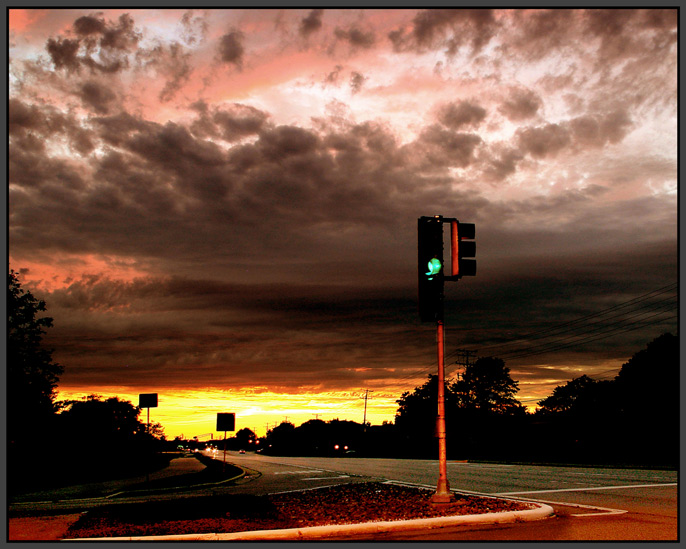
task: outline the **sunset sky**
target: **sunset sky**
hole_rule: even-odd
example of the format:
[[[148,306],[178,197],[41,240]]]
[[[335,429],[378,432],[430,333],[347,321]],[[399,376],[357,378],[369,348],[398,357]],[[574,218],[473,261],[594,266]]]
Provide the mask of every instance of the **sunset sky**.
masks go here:
[[[168,438],[213,433],[217,412],[236,412],[238,429],[248,426],[259,434],[286,419],[297,425],[312,418],[362,421],[366,389],[368,421],[392,421],[400,394],[423,383],[436,366],[435,325],[418,322],[417,309],[417,217],[438,214],[476,224],[478,276],[446,284],[446,365],[449,378],[459,372],[457,349],[476,350],[476,356],[502,356],[520,388],[517,398],[529,407],[574,377],[612,378],[624,362],[665,330],[676,334],[677,233],[677,10],[295,9],[18,9],[9,11],[9,261],[27,289],[45,301],[54,324],[44,340],[65,370],[59,382],[59,400],[94,393],[138,402],[138,393],[158,392],[159,407],[151,411],[151,420],[162,423]]]

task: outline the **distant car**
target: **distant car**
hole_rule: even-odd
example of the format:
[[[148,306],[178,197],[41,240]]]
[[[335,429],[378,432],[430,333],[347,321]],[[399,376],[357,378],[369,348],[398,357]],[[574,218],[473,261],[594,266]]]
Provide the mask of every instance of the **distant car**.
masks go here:
[[[244,454],[246,453],[244,449],[240,449],[239,452],[239,454]]]

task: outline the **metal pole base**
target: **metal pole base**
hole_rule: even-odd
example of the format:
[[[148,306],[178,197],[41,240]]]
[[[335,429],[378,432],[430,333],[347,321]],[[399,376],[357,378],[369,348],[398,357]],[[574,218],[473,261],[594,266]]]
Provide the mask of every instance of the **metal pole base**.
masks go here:
[[[453,494],[449,492],[442,493],[437,491],[431,498],[430,502],[435,505],[448,504],[452,503],[456,500]]]

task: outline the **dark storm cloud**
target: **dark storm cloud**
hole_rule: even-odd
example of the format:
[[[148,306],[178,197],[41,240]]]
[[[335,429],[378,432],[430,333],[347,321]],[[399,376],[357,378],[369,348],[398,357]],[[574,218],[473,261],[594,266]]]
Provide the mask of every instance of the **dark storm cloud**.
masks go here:
[[[521,128],[517,130],[517,138],[519,146],[523,151],[528,153],[537,158],[541,158],[554,156],[569,145],[571,141],[570,133],[568,129],[561,125],[557,124],[546,124],[545,126]]]
[[[358,93],[362,87],[366,79],[361,73],[357,72],[351,72],[350,86],[353,93]]]
[[[111,103],[116,99],[115,93],[107,86],[94,81],[89,81],[81,85],[77,95],[82,99],[84,106],[92,108],[97,114],[108,114]]]
[[[43,109],[36,105],[28,104],[17,98],[11,98],[8,103],[8,120],[9,132],[12,136],[24,133],[29,130],[38,131],[44,135],[48,133],[47,131],[49,123],[48,117]],[[58,111],[53,111],[56,115]]]
[[[605,114],[589,114],[556,124],[547,124],[540,126],[520,127],[516,132],[516,140],[522,152],[531,154],[535,158],[553,157],[573,145],[581,149],[596,148],[611,144],[619,143],[631,130],[633,123],[625,110],[616,110]]]
[[[615,74],[600,79],[592,94],[574,97],[575,107],[564,119],[547,120],[542,89],[554,94],[575,83],[575,73],[541,79],[536,89],[517,87],[496,93],[498,104],[485,97],[426,106],[436,123],[416,118],[416,139],[404,142],[383,122],[354,122],[353,108],[338,102],[331,118],[313,118],[309,126],[273,122],[276,113],[239,103],[211,103],[188,94],[192,117],[161,123],[124,108],[125,91],[109,73],[137,62],[136,70],[151,69],[166,80],[158,99],[182,97],[178,91],[193,78],[193,58],[178,42],[143,50],[131,19],[108,22],[98,14],[77,19],[70,34],[47,41],[54,70],[47,80],[91,111],[90,117],[78,121],[73,114],[18,92],[8,101],[9,161],[9,241],[20,258],[53,254],[124,258],[141,269],[170,275],[119,280],[88,273],[43,296],[58,319],[49,344],[70,364],[69,380],[105,384],[176,379],[178,384],[189,385],[189,367],[193,366],[193,384],[250,385],[259,366],[263,380],[279,386],[324,384],[321,366],[327,366],[327,384],[349,388],[350,379],[363,383],[365,375],[398,376],[382,370],[389,366],[406,368],[431,362],[436,350],[431,327],[416,320],[416,217],[438,213],[477,224],[479,276],[448,286],[447,311],[450,348],[473,346],[477,349],[594,312],[669,283],[676,278],[676,207],[673,198],[647,192],[630,199],[637,188],[653,177],[656,185],[672,181],[676,172],[675,161],[645,155],[617,155],[607,146],[621,143],[651,106],[676,99],[653,99],[652,86],[676,90],[673,67],[656,63],[671,46],[676,29],[673,12],[619,14],[606,23],[581,11],[508,11],[523,26],[502,35],[493,54],[509,53],[514,61],[586,47],[579,35],[595,44],[603,60],[623,59]],[[419,14],[406,31],[391,33],[394,47],[403,52],[456,51],[463,46],[476,53],[493,40],[495,31],[508,28],[490,10],[433,10]],[[646,331],[636,331],[604,346],[560,353],[544,360],[590,365],[597,355],[625,361],[631,353],[626,348],[640,338],[638,349],[646,343]],[[518,171],[538,164],[548,171],[554,158],[564,160],[558,189],[517,198]],[[245,37],[234,29],[211,45],[225,63],[243,67]],[[338,39],[361,51],[380,45],[365,26],[337,30]],[[495,113],[517,124],[511,141],[488,141]],[[354,93],[365,83],[361,72],[345,72],[338,64],[327,80],[349,85]],[[299,21],[302,35],[312,36],[322,22],[319,9]],[[513,362],[519,374],[535,378],[532,362]],[[350,373],[357,366],[379,367],[375,374]],[[579,66],[575,72],[604,69],[591,55],[593,67]],[[595,164],[586,185],[583,161]],[[202,18],[191,27],[200,38]],[[181,24],[191,33],[188,11]],[[64,144],[80,156],[63,155]],[[502,186],[504,198],[491,191]]]
[[[129,14],[122,14],[116,24],[106,22],[104,19],[93,16],[86,16],[78,18],[73,25],[73,31],[78,37],[74,39],[61,37],[47,39],[46,48],[56,69],[65,69],[69,72],[78,72],[82,66],[104,73],[113,73],[128,67],[129,63],[127,54],[135,50],[141,37],[141,33],[134,28],[134,20]]]
[[[244,35],[241,31],[233,30],[221,37],[218,50],[221,61],[228,64],[233,64],[240,68],[242,67],[245,50],[243,45]]]
[[[265,253],[274,260],[290,258],[283,271],[291,277],[311,269],[356,277],[366,276],[353,266],[345,266],[346,260],[376,246],[373,240],[365,241],[364,235],[382,225],[392,226],[414,216],[419,203],[431,206],[450,182],[436,179],[437,187],[420,185],[411,168],[426,148],[441,166],[469,164],[479,137],[432,128],[415,145],[400,147],[392,133],[381,125],[372,123],[352,125],[343,131],[324,128],[322,134],[295,126],[271,126],[266,123],[266,113],[239,104],[220,110],[197,104],[208,135],[218,134],[229,140],[252,135],[255,141],[224,150],[188,127],[176,123],[156,124],[124,113],[90,119],[91,135],[107,147],[101,154],[88,160],[95,185],[85,186],[84,171],[46,155],[38,163],[34,153],[12,138],[10,176],[15,189],[11,194],[13,226],[19,227],[33,217],[37,233],[12,232],[15,248],[65,248],[130,255],[134,257],[153,256],[172,263],[180,256],[201,264],[203,255],[222,248],[234,253],[214,259],[215,266],[240,273],[241,267],[230,260],[237,255],[245,265],[260,263]],[[47,126],[47,114],[18,102],[10,119],[13,135],[30,125]],[[336,258],[311,265],[312,258],[333,247],[339,250]],[[448,207],[459,199],[464,210],[479,197],[467,200],[456,193],[442,205]],[[41,186],[41,193],[19,194],[31,186]],[[357,234],[356,242],[347,242],[352,234]],[[226,223],[239,229],[226,231]],[[387,257],[390,250],[380,250]]]
[[[407,287],[387,287],[383,290],[319,285],[221,283],[210,279],[140,279],[129,283],[85,276],[63,289],[46,295],[57,315],[66,318],[62,310],[70,310],[69,317],[78,325],[80,315],[128,311],[125,333],[115,317],[77,335],[68,324],[56,328],[55,339],[48,342],[68,358],[87,353],[99,367],[81,370],[73,379],[94,384],[112,383],[111,360],[128,366],[125,375],[154,384],[179,376],[187,382],[183,371],[192,364],[196,383],[240,387],[251,379],[255,366],[260,368],[260,378],[285,388],[290,384],[281,378],[286,367],[301,386],[321,384],[321,367],[327,366],[327,387],[345,387],[350,368],[389,365],[399,368],[414,360],[412,371],[430,365],[435,350],[430,328],[417,325],[414,290]],[[541,357],[510,358],[533,344],[529,341],[516,343],[518,338],[626,301],[622,297],[644,294],[645,282],[631,275],[644,262],[662,266],[650,289],[672,282],[676,268],[674,242],[657,243],[638,259],[629,245],[608,253],[558,256],[554,262],[543,260],[544,251],[529,250],[529,257],[500,262],[493,271],[487,256],[482,263],[483,279],[447,285],[446,317],[449,351],[458,347],[477,349],[479,356],[504,356],[516,379],[536,377],[535,363]],[[546,364],[591,364],[600,356],[609,360],[626,361],[632,348],[644,345],[645,332],[618,334],[610,346],[602,339],[599,345],[564,350],[545,357]],[[538,241],[546,232],[510,233],[492,233],[484,245],[492,239]],[[568,369],[546,369],[546,377],[565,381],[572,378]],[[355,374],[357,381],[363,383],[366,375],[396,376],[398,372]],[[511,311],[527,311],[514,324]],[[669,329],[669,323],[652,325],[654,330]]]
[[[77,71],[80,65],[80,61],[77,56],[80,46],[79,40],[61,39],[63,38],[51,39],[46,43],[46,48],[54,64],[56,69],[66,68],[69,71]]]
[[[447,289],[446,324],[465,328],[464,343],[496,356],[513,357],[526,348],[548,341],[515,343],[518,338],[530,333],[535,333],[623,304],[630,299],[672,284],[676,278],[677,265],[675,241],[663,240],[654,243],[638,256],[630,244],[585,253],[574,251],[556,255],[555,261],[546,261],[541,253],[531,250],[528,256],[499,262],[497,270],[489,271],[489,262],[481,261],[481,276],[497,277],[501,280],[496,284],[471,284],[458,289],[451,286]],[[673,328],[676,303],[675,289],[645,302],[614,311],[605,318],[578,322],[575,329],[561,329],[560,335],[551,339],[558,345],[572,344],[577,334],[590,339],[611,334],[615,339],[599,339],[599,343],[573,347],[562,352],[549,353],[543,357],[547,363],[564,364],[583,364],[593,360],[594,355],[617,360],[628,359],[628,348],[644,345],[646,330],[632,330],[645,321],[649,333],[656,335]],[[660,265],[660,270],[652,273],[649,284],[633,275],[645,264]],[[510,359],[513,368],[539,363],[540,355]],[[525,235],[517,232],[517,238],[526,237],[528,242],[547,235],[532,233]],[[516,323],[512,322],[512,311],[527,311]],[[512,233],[499,236],[493,232],[492,238],[512,239]],[[546,348],[538,346],[535,350],[541,351]]]
[[[464,126],[477,127],[486,117],[487,112],[483,107],[466,101],[462,101],[455,103],[449,103],[441,106],[438,113],[439,121],[447,127],[454,130],[458,129]]]
[[[351,47],[356,48],[368,49],[375,45],[376,39],[373,31],[365,31],[357,27],[351,27],[348,29],[342,29],[337,27],[334,32],[337,39],[349,43]]]
[[[101,48],[129,51],[135,48],[141,38],[141,34],[134,29],[134,19],[128,14],[124,14],[119,17],[118,25],[110,25],[106,27],[102,33],[102,37],[99,44]]]
[[[104,35],[107,26],[103,18],[94,16],[82,16],[75,20],[73,27],[75,33],[80,36],[99,35]]]
[[[91,132],[83,127],[70,115],[65,115],[54,107],[43,105],[30,105],[18,99],[10,99],[8,103],[8,121],[9,133],[12,150],[17,153],[17,157],[10,159],[10,169],[18,180],[27,180],[32,179],[31,175],[40,173],[42,165],[51,161],[48,156],[33,157],[33,153],[44,152],[47,138],[61,136],[71,149],[81,154],[86,154],[92,151],[94,145]],[[25,173],[20,169],[15,169],[24,162],[27,169]],[[68,163],[57,161],[66,166]]]
[[[228,284],[212,280],[171,278],[161,279],[138,279],[128,283],[97,276],[84,276],[63,289],[52,292],[48,297],[56,314],[72,319],[57,330],[57,336],[49,341],[63,356],[71,358],[87,352],[99,368],[83,368],[73,377],[81,382],[101,384],[114,374],[108,366],[127,365],[125,375],[160,384],[160,375],[183,377],[188,364],[193,364],[195,383],[240,387],[248,381],[257,365],[261,371],[260,379],[286,388],[294,384],[319,385],[322,366],[332,375],[328,386],[344,386],[352,374],[348,370],[359,366],[359,359],[369,368],[377,361],[398,359],[420,353],[415,344],[419,334],[404,325],[414,316],[415,304],[407,291],[358,289],[354,292],[336,286],[279,284]],[[87,318],[110,313],[127,314],[127,330],[121,334],[121,325],[115,318],[84,330],[71,331]],[[287,381],[279,379],[285,369],[302,360]],[[374,359],[368,354],[374,348],[379,358]],[[404,343],[396,341],[400,334]]]
[[[468,44],[471,48],[472,52],[477,53],[487,44],[496,33],[498,26],[491,9],[432,9],[421,12],[414,18],[412,28],[409,33],[403,29],[390,32],[389,37],[396,51],[416,51],[420,53],[432,49],[446,48],[447,53],[454,54],[461,46]]]
[[[336,65],[334,71],[330,72],[327,76],[325,80],[326,84],[327,83],[335,84],[337,81],[343,68],[341,65]]]
[[[475,150],[482,142],[481,137],[475,134],[457,132],[444,129],[437,125],[433,125],[424,129],[415,143],[406,149],[419,159],[420,165],[426,168],[457,167],[465,167],[473,163]]]
[[[160,93],[159,97],[162,102],[171,100],[182,86],[190,80],[192,69],[189,61],[190,57],[190,53],[184,53],[181,45],[175,43],[170,46],[170,62],[169,64],[171,76]]]
[[[578,11],[567,9],[533,9],[529,10],[513,10],[514,35],[506,45],[509,53],[517,53],[531,60],[540,59],[578,39],[578,31],[576,24]]]
[[[502,181],[516,172],[517,164],[526,157],[523,152],[518,149],[502,143],[497,143],[491,145],[488,151],[484,151],[478,158],[482,166],[482,170],[485,177],[490,181]]]
[[[182,32],[182,39],[188,44],[194,44],[205,39],[208,31],[208,25],[207,16],[194,17],[193,10],[190,10],[184,14],[181,20]]]
[[[299,31],[302,36],[306,37],[317,31],[321,28],[322,24],[321,18],[322,20],[323,10],[321,9],[314,9],[304,18],[302,20],[300,24]]]
[[[576,140],[583,146],[594,146],[599,147],[609,143],[619,143],[625,136],[632,125],[629,115],[624,111],[619,110],[603,116],[597,116],[589,115],[575,118],[570,121],[570,127]]]
[[[200,137],[205,137],[209,136],[223,139],[228,142],[235,142],[249,136],[258,134],[267,122],[270,115],[251,106],[235,103],[225,108],[210,108],[205,102],[199,102],[193,105],[199,113],[198,119],[192,123],[191,128],[193,132]]]
[[[521,121],[535,116],[543,104],[541,97],[532,90],[524,89],[514,89],[511,96],[501,105],[500,110],[510,121]]]

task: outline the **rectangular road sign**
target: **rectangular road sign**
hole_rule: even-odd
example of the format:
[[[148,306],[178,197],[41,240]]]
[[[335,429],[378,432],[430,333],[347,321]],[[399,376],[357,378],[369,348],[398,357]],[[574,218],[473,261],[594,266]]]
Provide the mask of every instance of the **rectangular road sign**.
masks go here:
[[[235,431],[235,413],[217,413],[217,431]]]
[[[151,408],[158,407],[158,393],[148,393],[146,394],[139,394],[139,408]]]

